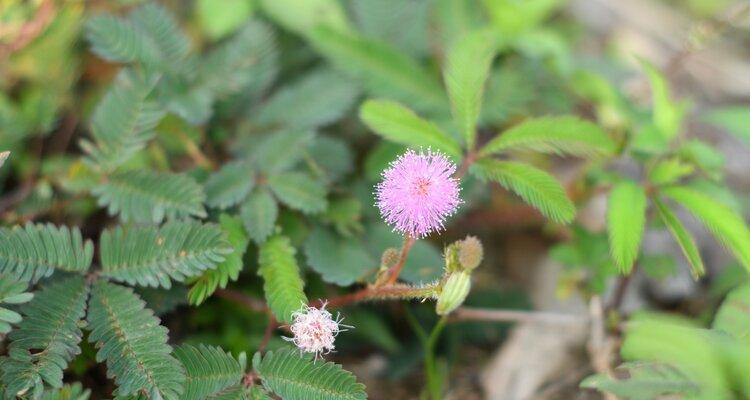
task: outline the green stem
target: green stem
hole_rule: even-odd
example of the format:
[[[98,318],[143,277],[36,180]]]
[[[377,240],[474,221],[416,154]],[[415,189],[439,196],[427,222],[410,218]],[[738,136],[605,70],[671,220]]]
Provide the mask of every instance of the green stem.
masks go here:
[[[433,329],[424,345],[424,354],[425,372],[427,384],[427,389],[431,399],[436,400],[442,399],[442,381],[436,364],[435,349],[438,340],[445,326],[448,319],[447,316],[442,316]]]

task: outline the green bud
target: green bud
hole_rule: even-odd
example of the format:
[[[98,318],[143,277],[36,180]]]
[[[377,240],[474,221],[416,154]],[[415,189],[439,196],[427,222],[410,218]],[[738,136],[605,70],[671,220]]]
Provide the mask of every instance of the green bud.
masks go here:
[[[400,253],[398,249],[394,248],[387,248],[383,253],[381,257],[381,269],[388,269],[394,267],[398,262],[400,257]]]
[[[479,266],[483,258],[483,247],[479,239],[473,236],[467,236],[464,240],[459,242],[458,249],[458,261],[464,269],[471,271]]]
[[[471,286],[471,277],[469,273],[464,271],[451,273],[448,277],[438,298],[436,309],[437,314],[442,315],[446,315],[462,305],[470,290]]]
[[[460,264],[458,258],[458,247],[457,242],[452,244],[445,248],[444,252],[445,266],[445,270],[447,274],[460,271],[463,269]]]

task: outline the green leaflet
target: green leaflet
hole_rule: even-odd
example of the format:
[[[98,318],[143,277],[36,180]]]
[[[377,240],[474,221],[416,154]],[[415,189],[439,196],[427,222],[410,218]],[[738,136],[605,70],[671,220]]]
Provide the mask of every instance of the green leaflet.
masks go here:
[[[106,206],[110,215],[119,214],[122,221],[130,221],[148,223],[158,223],[165,219],[171,219],[189,217],[205,217],[206,213],[203,206],[205,195],[200,185],[188,176],[179,174],[157,172],[146,170],[132,170],[112,174],[106,182],[92,190],[93,194],[97,196],[99,206]]]
[[[722,127],[732,134],[746,141],[750,141],[750,107],[744,106],[730,106],[711,110],[702,118],[708,122]]]
[[[242,221],[237,217],[233,217],[223,213],[219,218],[219,224],[233,250],[231,254],[226,255],[225,260],[217,265],[215,269],[209,269],[205,271],[192,282],[192,286],[188,294],[189,303],[195,305],[199,305],[215,292],[217,288],[225,288],[229,281],[236,281],[243,267],[243,259],[249,240],[248,236],[244,229]]]
[[[106,361],[109,377],[113,378],[118,387],[114,394],[120,398],[141,393],[146,394],[152,399],[159,398],[166,400],[180,400],[184,391],[185,371],[181,363],[170,354],[172,349],[167,343],[168,337],[167,329],[160,325],[160,320],[154,316],[152,311],[144,308],[146,304],[130,289],[101,280],[93,285],[87,320],[90,331],[88,340],[98,348],[96,358],[98,362]]]
[[[653,103],[653,123],[663,137],[668,141],[672,139],[680,132],[682,121],[687,110],[687,103],[683,102],[675,102],[670,97],[668,82],[661,72],[648,62],[641,60],[641,63],[651,83]]]
[[[80,321],[84,316],[89,287],[83,277],[75,276],[45,287],[39,291],[33,300],[22,307],[23,320],[16,329],[9,334],[10,344],[8,348],[8,359],[0,364],[2,383],[4,384],[7,398],[14,397],[14,394],[29,390],[37,398],[44,388],[44,384],[57,388],[62,387],[63,381],[63,371],[74,356],[80,353],[79,344],[83,335],[80,328]]]
[[[261,377],[264,387],[286,400],[359,400],[367,398],[363,385],[357,382],[355,376],[338,365],[331,362],[314,361],[311,354],[301,355],[297,350],[287,348],[267,353],[262,358],[258,352],[253,359],[253,367]]]
[[[635,183],[630,181],[623,181],[615,186],[610,193],[608,201],[607,224],[611,254],[616,264],[624,274],[629,274],[638,256],[645,227],[647,200],[645,190]]]
[[[51,390],[46,391],[40,400],[89,400],[91,393],[89,389],[84,389],[80,383],[75,383],[73,384],[65,384],[62,388],[50,391]]]
[[[449,136],[434,124],[420,117],[411,110],[396,102],[385,100],[367,100],[360,108],[360,119],[377,134],[391,141],[417,148],[425,147],[441,151],[457,160],[461,157],[461,149],[454,139]]]
[[[286,29],[301,35],[308,35],[316,27],[323,26],[338,30],[345,31],[349,29],[349,23],[344,9],[338,1],[334,0],[308,0],[303,2],[299,2],[294,0],[261,0],[259,3],[264,12],[275,22]]]
[[[714,329],[723,331],[729,334],[733,337],[747,344],[750,344],[750,284],[745,284],[731,291],[721,305],[715,317],[712,327]]]
[[[253,125],[265,127],[281,127],[299,129],[311,129],[327,125],[340,119],[351,108],[360,92],[355,82],[328,68],[318,68],[278,90],[268,101],[263,104],[251,118]]]
[[[439,81],[413,59],[386,43],[366,38],[354,33],[338,31],[329,27],[321,26],[312,31],[309,37],[314,47],[333,64],[359,80],[371,95],[400,101],[413,107],[418,110],[433,113],[441,113],[448,110],[448,101]]]
[[[92,50],[100,56],[108,60],[118,62],[137,62],[152,66],[156,65],[165,67],[184,58],[189,53],[189,42],[187,38],[180,30],[172,15],[163,8],[153,4],[146,4],[134,10],[128,19],[119,18],[109,15],[98,15],[88,20],[86,24],[86,36],[92,46]]]
[[[495,181],[518,195],[526,202],[539,210],[542,214],[556,222],[565,223],[571,222],[576,214],[576,208],[567,196],[564,189],[556,179],[544,171],[529,165],[515,162],[484,159],[477,163],[477,173],[484,179]]]
[[[688,381],[699,387],[700,393],[705,399],[722,399],[729,391],[730,384],[729,379],[722,369],[724,355],[723,351],[726,338],[714,331],[696,328],[674,318],[645,314],[633,316],[628,324],[621,351],[623,359],[629,361],[645,361],[671,365]]]
[[[35,224],[27,223],[24,227],[0,228],[0,273],[5,273],[25,281],[37,281],[52,274],[54,269],[83,273],[89,269],[93,256],[94,248],[91,240],[84,240],[78,228],[56,227],[51,224]]]
[[[498,48],[498,32],[491,29],[483,29],[468,33],[450,47],[443,72],[443,76],[447,89],[456,123],[460,128],[467,148],[473,149],[476,138],[476,127],[482,107],[482,101],[485,83],[488,79],[491,64]]]
[[[580,156],[592,156],[613,154],[615,150],[615,144],[601,128],[592,123],[573,116],[560,116],[558,117],[541,117],[527,120],[501,133],[484,146],[480,153],[482,155],[496,154],[511,150],[527,150],[545,153],[560,154],[568,154]]]
[[[374,271],[378,266],[378,261],[370,255],[364,245],[353,238],[343,238],[325,229],[318,227],[311,232],[304,245],[304,250],[307,261],[311,268],[321,274],[324,281],[343,286],[347,286],[362,278],[368,272]]]
[[[153,3],[146,3],[133,11],[130,15],[130,19],[135,26],[147,35],[152,42],[156,45],[165,61],[170,63],[174,63],[178,62],[186,57],[190,50],[190,43],[188,38],[180,29],[172,14],[162,7]]]
[[[326,193],[326,189],[323,184],[304,173],[296,172],[285,172],[268,178],[268,183],[271,189],[281,202],[291,208],[307,214],[316,214],[325,210],[327,206]]]
[[[118,76],[115,82],[97,105],[91,121],[93,142],[84,140],[79,144],[89,155],[88,160],[90,164],[99,166],[105,170],[111,170],[125,162],[138,152],[144,148],[148,141],[154,137],[154,129],[164,115],[162,108],[157,102],[149,98],[155,82],[147,82],[134,71],[123,70]]]
[[[717,240],[730,250],[738,260],[746,269],[750,270],[750,232],[741,215],[708,195],[685,187],[671,187],[662,190],[662,194],[679,203],[704,224]]]
[[[161,227],[147,226],[118,227],[104,232],[100,238],[102,275],[116,280],[139,285],[156,287],[161,286],[167,288],[171,287],[171,280],[182,281],[187,277],[199,275],[204,271],[216,268],[233,250],[221,229],[213,224],[204,224],[194,221],[176,221],[167,223]]]
[[[296,251],[287,237],[277,235],[270,238],[260,246],[259,255],[259,265],[258,274],[264,278],[264,290],[267,302],[269,307],[279,321],[284,322],[291,322],[291,315],[308,302],[304,292],[304,285],[295,256]]]
[[[266,23],[251,19],[234,35],[203,57],[197,79],[201,89],[209,91],[219,97],[229,95],[244,90],[253,93],[259,93],[271,83],[277,74],[278,52],[276,48],[276,40],[273,30]]]
[[[677,158],[671,158],[658,162],[649,172],[649,181],[655,185],[666,185],[673,184],[680,180],[680,179],[693,173],[695,168],[692,164],[688,164]]]
[[[253,142],[253,148],[250,155],[257,168],[269,174],[287,171],[295,166],[304,158],[305,152],[308,147],[314,140],[316,136],[315,132],[311,130],[297,129],[290,129],[282,131],[275,131],[266,136],[260,143]]]
[[[210,175],[204,184],[204,188],[206,195],[206,204],[211,207],[222,209],[226,209],[242,202],[247,196],[253,188],[255,184],[255,172],[248,163],[240,161],[224,165],[220,170]]]
[[[240,211],[240,216],[249,235],[256,244],[262,244],[273,232],[278,214],[278,206],[272,195],[266,189],[258,189],[248,197],[246,201],[242,204]]]
[[[33,299],[34,294],[26,291],[28,284],[22,281],[18,281],[7,275],[0,274],[0,334],[7,334],[11,329],[11,324],[18,324],[22,319],[21,315],[14,311],[3,307],[3,303],[7,305],[20,304],[25,303]]]
[[[190,345],[182,345],[174,349],[174,355],[184,366],[186,375],[185,388],[180,400],[202,400],[222,394],[224,390],[240,383],[244,373],[239,363],[228,353],[224,352],[221,348],[203,345],[194,346]]]
[[[662,220],[670,231],[677,242],[690,265],[693,277],[697,278],[705,274],[705,268],[697,246],[692,235],[684,226],[681,222],[667,206],[658,198],[654,198],[653,201],[657,209]]]
[[[685,377],[682,373],[666,364],[647,362],[630,362],[617,367],[617,372],[627,372],[627,378],[621,379],[616,379],[604,374],[598,374],[587,378],[581,382],[581,387],[595,389],[611,393],[625,400],[631,400],[660,399],[667,395],[694,395],[699,391],[696,384]]]
[[[91,44],[93,52],[106,60],[116,62],[138,62],[148,65],[156,65],[163,61],[156,45],[146,34],[138,29],[131,21],[125,20],[109,15],[98,15],[89,19],[86,24],[85,31],[87,39]]]

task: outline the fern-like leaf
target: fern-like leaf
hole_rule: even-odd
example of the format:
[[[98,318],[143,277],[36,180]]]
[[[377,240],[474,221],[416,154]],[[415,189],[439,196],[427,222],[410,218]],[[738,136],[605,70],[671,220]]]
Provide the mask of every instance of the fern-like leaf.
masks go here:
[[[148,223],[157,223],[165,219],[189,217],[206,217],[206,212],[203,206],[205,195],[200,185],[187,175],[156,172],[144,170],[133,170],[112,174],[106,182],[91,191],[98,197],[98,205],[106,206],[111,216],[119,213],[121,220]]]
[[[275,131],[268,135],[259,142],[255,138],[251,143],[253,148],[250,154],[250,158],[260,170],[270,175],[276,173],[287,171],[297,165],[305,156],[307,150],[315,138],[315,131],[310,130],[290,129],[289,130]]]
[[[145,303],[130,289],[101,280],[93,285],[87,320],[91,331],[88,340],[96,345],[98,351],[96,357],[98,362],[106,361],[108,376],[113,378],[118,387],[114,394],[119,397],[142,394],[151,399],[180,400],[183,392],[185,379],[184,369],[178,360],[170,355],[172,348],[167,344],[168,333],[151,311],[145,308]]]
[[[174,356],[184,365],[186,376],[185,387],[181,400],[203,400],[220,394],[226,389],[240,383],[244,372],[238,361],[220,348],[203,345],[196,346],[188,345],[182,345],[174,349]]]
[[[361,400],[367,398],[364,385],[357,382],[355,376],[337,364],[331,362],[315,361],[310,353],[303,355],[295,350],[287,348],[267,353],[261,359],[260,354],[256,354],[253,360],[253,366],[260,376],[264,387],[286,400]]]
[[[248,236],[244,230],[242,221],[238,218],[223,214],[219,217],[219,223],[233,249],[232,253],[227,255],[225,260],[217,265],[215,269],[210,269],[203,272],[200,276],[195,279],[189,292],[188,297],[190,304],[198,305],[215,292],[218,287],[225,288],[228,282],[237,280],[239,274],[243,267],[243,259],[249,240]]]
[[[248,164],[240,161],[227,164],[208,178],[204,185],[206,196],[206,204],[211,207],[225,209],[233,206],[241,202],[250,192],[255,184],[255,179],[254,172]]]
[[[86,272],[91,264],[94,249],[91,241],[83,239],[80,230],[76,228],[56,227],[51,224],[35,224],[27,223],[24,227],[0,228],[0,273],[4,273],[26,281],[36,281],[43,277],[51,275],[54,269],[75,272]]]
[[[750,270],[750,230],[744,221],[742,216],[730,208],[706,194],[684,187],[672,187],[662,190],[663,194],[680,204],[704,224],[717,240],[732,252],[737,259],[746,269]]]
[[[153,87],[153,82],[145,82],[132,72],[125,71],[119,75],[114,84],[97,106],[92,117],[92,133],[94,142],[82,141],[80,146],[89,154],[91,164],[102,166],[105,170],[110,170],[126,161],[145,146],[148,141],[155,135],[153,130],[164,115],[162,108],[154,101],[148,99]]]
[[[109,61],[126,63],[137,62],[147,65],[157,65],[162,62],[162,58],[156,45],[145,33],[140,30],[130,21],[121,19],[111,15],[97,15],[87,21],[85,27],[85,34],[92,47],[92,51],[101,57]]]
[[[34,294],[26,291],[28,286],[26,282],[16,280],[7,275],[0,274],[0,334],[7,334],[11,329],[11,324],[17,324],[22,321],[22,316],[15,311],[2,307],[3,303],[11,305],[25,303],[29,301],[33,298]]]
[[[326,68],[319,68],[293,83],[278,90],[257,112],[255,117],[251,118],[253,124],[268,127],[281,127],[303,129],[311,129],[331,123],[339,119],[350,109],[359,93],[358,87],[355,83],[338,73]],[[288,112],[295,109],[294,113]]]
[[[563,116],[561,117],[545,117],[528,120],[507,130],[490,141],[481,151],[481,155],[487,155],[500,153],[510,150],[528,150],[546,153],[561,154],[568,154],[584,156],[612,154],[615,150],[615,144],[601,128],[590,122],[571,116]]]
[[[277,235],[267,240],[260,248],[258,274],[263,277],[265,297],[271,310],[279,321],[290,322],[292,314],[308,302],[304,292],[304,285],[295,256],[296,251],[287,237]]]
[[[272,191],[279,199],[283,203],[289,207],[307,214],[314,214],[319,213],[325,210],[327,206],[326,193],[326,189],[324,185],[310,176],[304,173],[294,172],[288,172],[269,177],[268,183]]]
[[[497,32],[491,29],[472,31],[453,44],[448,53],[443,75],[451,103],[454,116],[468,148],[473,148],[475,143],[477,124],[482,106],[482,100],[485,83],[489,75],[489,71],[498,46]]]
[[[246,229],[252,239],[258,244],[263,243],[273,232],[278,213],[278,206],[272,195],[266,189],[261,189],[250,195],[246,201],[241,207],[240,214]]]
[[[118,227],[104,232],[100,239],[102,275],[119,281],[146,286],[170,288],[171,280],[182,281],[187,277],[195,276],[223,262],[232,249],[220,228],[212,224],[204,224],[194,221],[172,221],[161,227],[148,226]]]
[[[175,19],[167,10],[160,6],[153,3],[147,3],[133,10],[129,17],[130,21],[140,30],[149,37],[152,42],[159,50],[160,54],[166,62],[174,63],[178,62],[188,55],[190,48],[190,44],[188,39],[185,34],[181,31]]]
[[[232,94],[244,89],[254,93],[261,91],[273,80],[277,71],[277,54],[274,34],[270,27],[261,21],[250,21],[236,34],[207,55],[202,63],[198,79],[202,87],[219,96]]]
[[[624,181],[613,188],[609,197],[608,204],[607,223],[611,253],[615,262],[623,273],[629,274],[638,255],[645,226],[647,200],[645,191],[635,183],[628,181]]]
[[[477,163],[477,172],[481,178],[495,181],[518,195],[526,202],[537,209],[545,216],[557,222],[568,223],[572,221],[576,213],[575,207],[566,194],[564,189],[556,179],[544,171],[523,163],[485,159]]]
[[[723,302],[716,315],[712,325],[713,329],[721,330],[728,333],[735,338],[747,344],[750,344],[750,284],[747,283],[731,291]]]
[[[314,46],[336,66],[362,82],[369,92],[376,96],[401,101],[414,107],[420,111],[435,112],[443,112],[449,109],[447,98],[438,80],[414,60],[386,43],[362,37],[353,33],[322,26],[314,30],[310,37]]]
[[[677,242],[689,263],[693,277],[697,278],[705,274],[705,268],[696,243],[691,233],[685,227],[672,211],[658,198],[654,198],[653,200],[661,218],[664,223],[670,231]]]
[[[44,389],[44,383],[55,388],[62,387],[63,371],[74,356],[80,353],[79,344],[83,336],[78,323],[84,317],[89,286],[83,277],[75,276],[51,285],[38,292],[34,299],[23,307],[21,311],[24,317],[18,328],[9,334],[10,344],[8,350],[9,357],[0,367],[2,371],[2,381],[5,386],[6,396],[10,397],[30,391],[37,399]]]
[[[360,119],[377,134],[391,141],[418,148],[423,146],[444,152],[450,156],[458,159],[461,155],[461,150],[456,141],[434,124],[421,118],[411,110],[396,102],[384,100],[368,100],[360,107]]]

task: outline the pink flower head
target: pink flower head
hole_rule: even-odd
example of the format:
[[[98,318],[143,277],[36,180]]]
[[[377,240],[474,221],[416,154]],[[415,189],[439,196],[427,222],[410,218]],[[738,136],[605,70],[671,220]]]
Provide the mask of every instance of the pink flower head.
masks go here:
[[[347,330],[340,327],[351,328],[351,326],[339,325],[342,320],[338,315],[335,320],[331,313],[325,309],[325,303],[319,308],[305,306],[292,314],[293,322],[289,328],[295,337],[283,339],[290,341],[302,351],[305,352],[315,353],[316,357],[322,354],[327,354],[335,349],[334,341],[339,332]]]
[[[418,237],[424,237],[434,231],[442,230],[445,218],[453,214],[460,203],[458,180],[452,177],[457,167],[441,153],[429,151],[417,153],[410,149],[389,165],[391,166],[383,172],[383,181],[376,186],[377,205],[384,220],[402,234]]]

